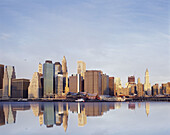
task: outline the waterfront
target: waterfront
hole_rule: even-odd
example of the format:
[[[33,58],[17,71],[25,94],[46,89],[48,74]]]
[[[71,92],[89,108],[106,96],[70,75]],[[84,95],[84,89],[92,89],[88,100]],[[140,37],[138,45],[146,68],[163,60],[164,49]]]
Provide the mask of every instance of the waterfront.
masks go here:
[[[0,132],[3,134],[42,134],[75,134],[111,134],[140,134],[163,134],[165,135],[170,133],[170,102],[125,102],[124,103],[118,102],[114,103],[108,102],[97,103],[93,102],[89,103],[71,103],[53,102],[43,103],[35,102],[37,103],[9,102],[0,102]]]

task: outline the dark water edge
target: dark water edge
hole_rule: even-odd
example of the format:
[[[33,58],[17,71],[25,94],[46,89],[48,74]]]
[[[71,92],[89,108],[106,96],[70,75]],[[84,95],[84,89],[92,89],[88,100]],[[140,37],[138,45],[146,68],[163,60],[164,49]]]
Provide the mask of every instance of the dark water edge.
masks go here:
[[[0,99],[0,102],[78,102],[74,100],[76,99]],[[158,102],[170,102],[170,97],[138,97],[136,98],[129,98],[125,100],[127,101],[120,101],[123,102],[144,102],[148,101],[147,102],[151,101]],[[92,100],[87,100],[84,102],[121,102],[119,101],[114,101],[100,100],[94,99]]]

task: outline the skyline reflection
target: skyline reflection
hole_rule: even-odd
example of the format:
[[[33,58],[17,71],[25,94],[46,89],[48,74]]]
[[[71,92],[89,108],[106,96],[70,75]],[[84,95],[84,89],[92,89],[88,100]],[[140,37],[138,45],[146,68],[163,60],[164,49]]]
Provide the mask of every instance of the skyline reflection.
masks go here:
[[[79,114],[77,115],[78,119],[78,127],[84,127],[87,123],[87,118],[90,117],[100,117],[104,115],[108,115],[105,113],[114,110],[121,109],[122,103],[118,102],[98,102],[78,103],[57,102],[47,102],[41,103],[43,102],[27,103],[17,103],[11,102],[13,103],[1,103],[0,106],[0,126],[2,126],[8,124],[17,123],[16,119],[16,115],[18,111],[21,111],[32,110],[32,112],[35,117],[39,117],[39,124],[40,126],[44,125],[48,128],[52,128],[54,125],[59,126],[63,126],[64,131],[66,132],[67,130],[68,125],[69,121],[68,122],[69,115],[70,113],[75,114]],[[130,110],[134,111],[138,105],[138,108],[141,108],[141,103],[139,102],[129,102],[131,103],[127,103],[128,107],[128,110]],[[149,116],[150,108],[150,104],[149,102],[145,102],[145,113],[147,117]]]

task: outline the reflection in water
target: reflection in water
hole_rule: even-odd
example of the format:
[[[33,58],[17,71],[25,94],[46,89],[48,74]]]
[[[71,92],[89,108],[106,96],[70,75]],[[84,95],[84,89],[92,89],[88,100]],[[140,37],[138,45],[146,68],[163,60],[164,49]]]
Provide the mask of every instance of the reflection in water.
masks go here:
[[[70,103],[58,102],[54,103],[52,102],[42,103],[36,102],[38,103],[1,103],[0,106],[0,126],[7,124],[11,124],[16,122],[16,115],[17,111],[21,111],[28,110],[31,108],[35,117],[39,117],[39,122],[40,126],[44,124],[48,128],[55,126],[53,125],[59,126],[63,126],[65,132],[66,132],[68,125],[68,118],[69,112],[72,113],[77,113],[78,115],[78,126],[84,127],[87,123],[87,117],[94,117],[101,116],[106,112],[110,110],[116,109],[120,109],[122,104],[121,102],[116,103],[98,102],[100,103],[95,102],[87,103]],[[128,109],[135,110],[135,105],[137,104],[139,109],[140,107],[141,109],[141,103],[128,103]],[[147,117],[149,115],[150,105],[147,101],[145,104],[146,113]]]
[[[148,103],[146,103],[145,106],[147,117],[149,114],[150,108],[150,104]]]

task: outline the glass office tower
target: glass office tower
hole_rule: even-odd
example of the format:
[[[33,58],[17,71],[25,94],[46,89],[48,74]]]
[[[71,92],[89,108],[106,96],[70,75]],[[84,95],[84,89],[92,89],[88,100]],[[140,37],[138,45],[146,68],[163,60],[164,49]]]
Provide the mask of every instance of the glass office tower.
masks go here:
[[[52,61],[46,61],[43,65],[43,71],[44,85],[44,97],[52,97],[53,96],[53,92],[54,82],[53,83],[54,75],[54,67]]]

